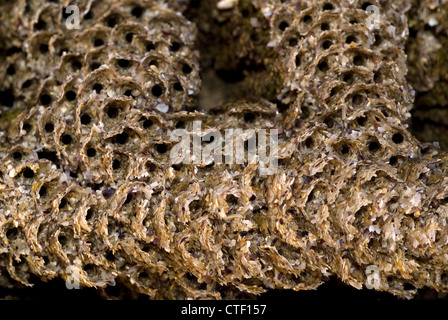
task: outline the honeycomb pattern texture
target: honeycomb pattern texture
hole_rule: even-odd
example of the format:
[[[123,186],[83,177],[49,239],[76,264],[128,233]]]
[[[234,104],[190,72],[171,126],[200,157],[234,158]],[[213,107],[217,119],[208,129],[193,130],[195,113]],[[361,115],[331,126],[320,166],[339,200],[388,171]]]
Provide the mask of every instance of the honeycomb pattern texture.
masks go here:
[[[357,289],[366,285],[372,265],[379,271],[374,289],[410,299],[422,287],[448,291],[448,217],[447,156],[434,145],[420,143],[406,129],[415,93],[406,79],[407,71],[405,45],[409,34],[407,15],[413,3],[406,1],[325,0],[311,1],[244,0],[224,10],[216,9],[222,1],[210,1],[215,15],[223,17],[222,28],[232,30],[226,23],[236,24],[232,52],[216,50],[215,64],[229,62],[248,71],[236,100],[220,107],[220,113],[195,112],[201,85],[199,51],[194,47],[198,27],[180,13],[194,4],[184,1],[70,1],[81,9],[80,29],[68,30],[65,25],[67,1],[19,1],[1,4],[0,42],[6,62],[0,66],[0,89],[13,95],[13,106],[2,113],[0,145],[0,286],[32,285],[32,280],[69,279],[74,266],[79,270],[81,287],[96,287],[109,298],[108,289],[119,284],[156,299],[224,299],[253,297],[271,289],[313,290],[333,275]],[[193,137],[227,129],[279,129],[278,171],[272,175],[260,176],[257,164],[231,165],[206,162],[180,165],[171,162],[169,154],[176,142],[169,138],[175,128],[186,128]],[[368,5],[380,7],[380,29],[370,30],[366,25]],[[202,120],[203,134],[192,132],[195,120]],[[252,87],[255,94],[244,102],[244,94]],[[258,92],[270,83],[272,92]]]

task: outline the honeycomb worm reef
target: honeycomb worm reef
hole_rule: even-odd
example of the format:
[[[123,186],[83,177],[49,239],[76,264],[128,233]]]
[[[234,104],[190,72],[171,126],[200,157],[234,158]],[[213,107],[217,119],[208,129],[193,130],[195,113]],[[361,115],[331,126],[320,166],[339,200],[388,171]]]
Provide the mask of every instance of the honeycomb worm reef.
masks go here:
[[[448,217],[447,154],[432,144],[420,142],[407,130],[415,92],[432,90],[444,76],[435,63],[425,64],[424,56],[431,61],[437,42],[447,48],[447,1],[326,0],[322,1],[287,0],[193,1],[67,1],[20,0],[0,3],[1,92],[12,97],[1,113],[0,130],[0,287],[32,286],[32,280],[70,279],[77,269],[81,287],[96,287],[107,297],[107,288],[118,284],[156,299],[222,299],[254,297],[270,289],[313,290],[333,276],[360,290],[368,284],[374,270],[373,289],[411,299],[419,288],[428,287],[440,292],[448,290]],[[278,171],[273,175],[260,176],[257,164],[172,164],[169,154],[174,144],[169,135],[175,128],[185,128],[193,135],[192,124],[200,119],[204,134],[231,128],[279,129]],[[197,111],[201,90],[218,91],[200,78],[203,67],[219,71],[224,78],[229,68],[240,80],[224,93],[226,103]],[[76,4],[80,10],[80,29],[67,29],[65,6]],[[367,28],[369,5],[379,7],[380,28]],[[411,21],[426,46],[407,44]]]

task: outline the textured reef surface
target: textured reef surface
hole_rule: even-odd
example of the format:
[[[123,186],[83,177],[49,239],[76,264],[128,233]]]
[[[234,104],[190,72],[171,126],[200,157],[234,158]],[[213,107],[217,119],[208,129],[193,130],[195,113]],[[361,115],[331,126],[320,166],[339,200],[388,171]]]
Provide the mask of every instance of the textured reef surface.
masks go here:
[[[448,292],[448,156],[437,144],[422,141],[446,140],[448,45],[448,1],[324,0],[219,0],[199,1],[77,0],[69,1],[19,0],[0,4],[0,88],[3,106],[0,112],[0,286],[10,288],[31,286],[33,281],[78,280],[81,287],[95,287],[105,298],[112,297],[108,289],[117,287],[156,299],[226,299],[253,298],[271,289],[310,290],[334,277],[357,289],[366,287],[411,299],[421,287]],[[175,129],[186,129],[194,141],[216,132],[241,128],[255,135],[262,129],[278,129],[278,169],[273,175],[260,175],[260,163],[226,164],[203,160],[196,164],[174,164],[169,153],[179,141],[170,138]],[[65,10],[69,4],[79,7],[79,29],[66,27],[72,16]],[[411,109],[414,114],[416,132],[420,141],[410,131]],[[377,22],[372,28],[371,5],[378,9]],[[193,121],[201,121],[202,132],[193,131]]]

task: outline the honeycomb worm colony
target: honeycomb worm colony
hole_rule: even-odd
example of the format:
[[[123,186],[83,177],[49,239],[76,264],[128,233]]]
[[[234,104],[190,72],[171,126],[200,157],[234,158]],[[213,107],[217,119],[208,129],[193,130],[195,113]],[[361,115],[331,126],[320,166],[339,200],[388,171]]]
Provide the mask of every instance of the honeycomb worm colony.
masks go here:
[[[434,54],[447,47],[447,1],[326,0],[322,1],[289,0],[191,1],[81,1],[20,0],[0,3],[0,42],[2,62],[0,66],[0,91],[9,98],[1,112],[0,130],[0,287],[31,286],[34,280],[71,279],[75,269],[81,287],[97,287],[107,298],[107,288],[116,284],[156,299],[222,299],[254,297],[270,289],[313,290],[333,276],[358,289],[368,286],[402,297],[412,298],[419,288],[428,287],[440,292],[448,290],[448,217],[447,154],[432,144],[419,142],[407,129],[416,92],[432,91],[446,76],[440,68]],[[229,129],[279,129],[278,171],[272,175],[260,176],[257,164],[173,164],[169,152],[177,142],[169,138],[175,128],[185,128],[193,136]],[[200,78],[204,67],[224,73],[230,68],[243,78],[225,93],[227,102],[208,110],[198,108],[201,90],[220,91]],[[79,29],[67,29],[67,5],[77,5],[80,16]],[[368,28],[370,4],[379,9],[379,28]],[[411,22],[417,30],[421,45],[407,44]],[[202,121],[203,134],[192,132],[193,121]]]

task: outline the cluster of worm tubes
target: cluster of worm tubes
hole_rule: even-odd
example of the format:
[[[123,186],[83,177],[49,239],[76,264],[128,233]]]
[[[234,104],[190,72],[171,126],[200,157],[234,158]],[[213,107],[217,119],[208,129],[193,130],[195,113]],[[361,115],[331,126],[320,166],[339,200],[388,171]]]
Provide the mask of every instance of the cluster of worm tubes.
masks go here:
[[[70,1],[20,0],[0,4],[1,90],[4,106],[0,115],[0,287],[33,286],[33,281],[78,280],[81,287],[95,287],[106,297],[112,297],[108,289],[118,287],[156,299],[221,299],[252,298],[272,289],[315,290],[332,276],[357,289],[365,287],[410,299],[424,286],[440,292],[448,291],[448,157],[436,144],[419,142],[408,129],[415,92],[430,92],[447,79],[438,67],[447,57],[434,57],[447,47],[446,4],[432,1],[378,0],[274,0],[204,1],[82,0]],[[264,129],[278,129],[278,166],[275,174],[260,175],[260,162],[220,163],[204,160],[195,164],[174,163],[170,151],[179,142],[171,136],[174,129],[184,129],[206,147],[208,135],[228,129],[242,129],[245,142]],[[72,17],[65,9],[69,4],[79,7],[79,28],[70,28],[67,23]],[[371,24],[370,5],[379,9],[378,24]],[[193,131],[193,121],[201,121],[202,132]],[[429,45],[417,46],[407,39],[418,39]],[[228,82],[213,79],[213,73]]]

